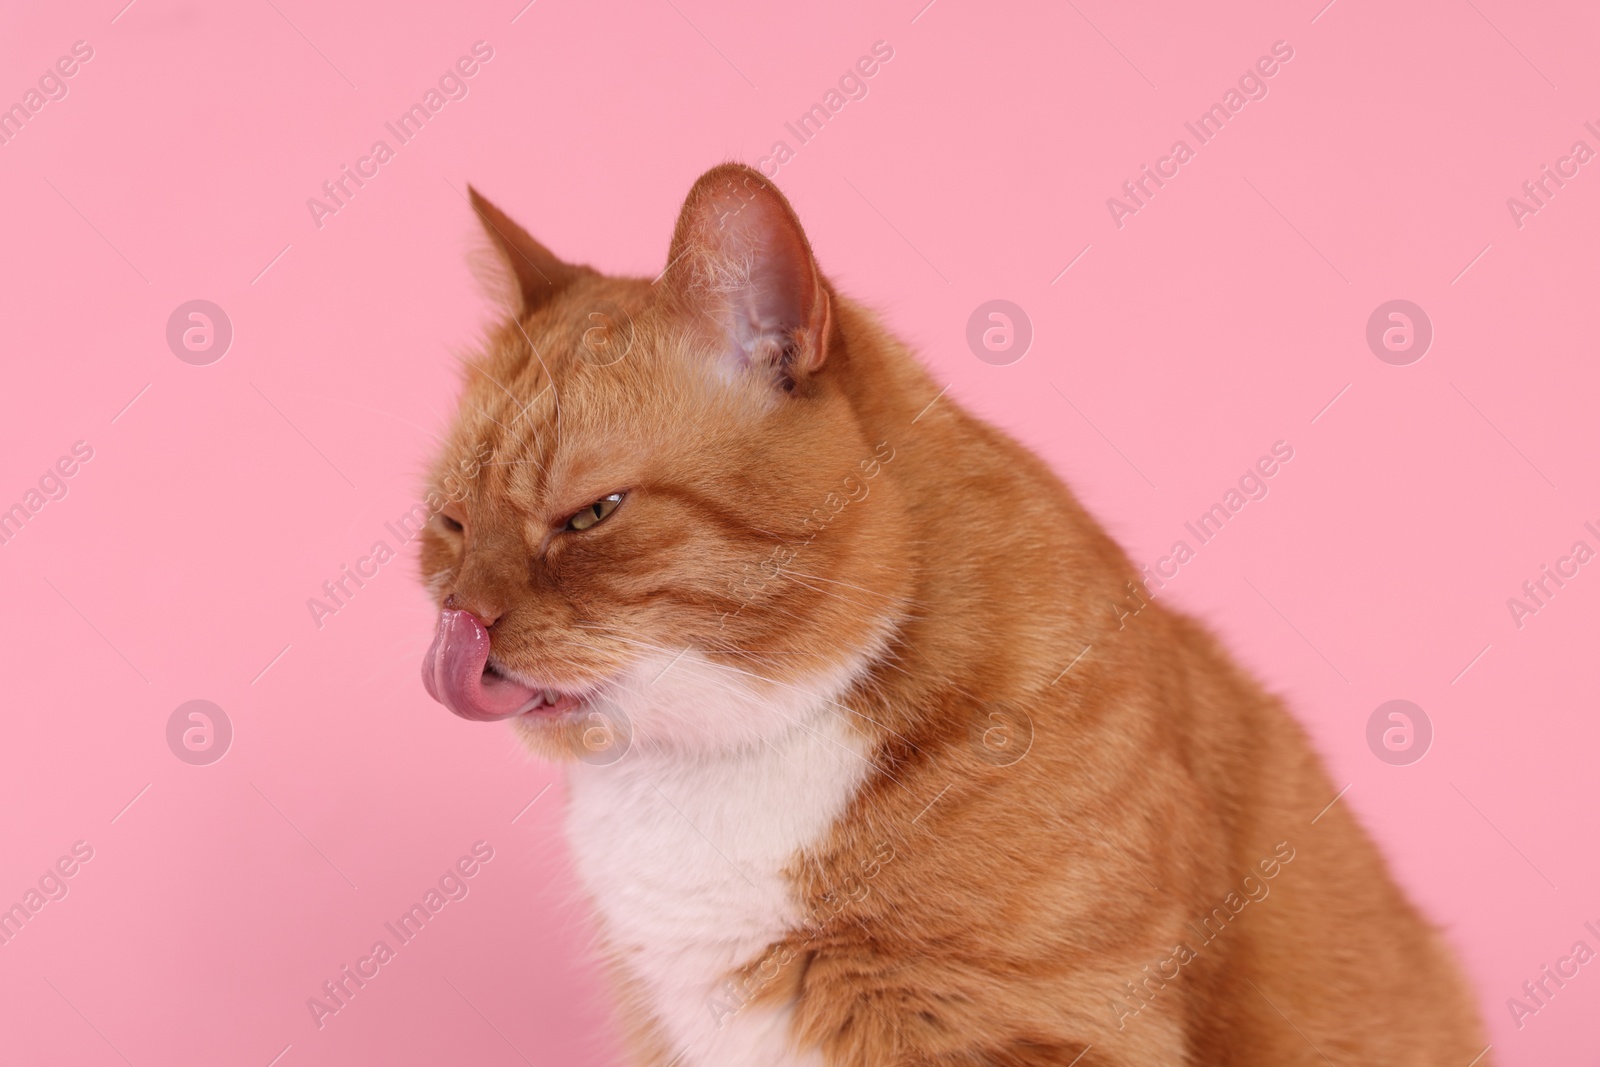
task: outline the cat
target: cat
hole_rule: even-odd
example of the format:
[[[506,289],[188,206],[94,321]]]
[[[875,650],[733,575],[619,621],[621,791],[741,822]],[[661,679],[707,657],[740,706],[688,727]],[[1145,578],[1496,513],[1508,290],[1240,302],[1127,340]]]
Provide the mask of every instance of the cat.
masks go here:
[[[469,485],[444,493],[422,537],[421,573],[441,615],[422,673],[430,694],[469,720],[508,720],[534,754],[567,763],[567,833],[579,882],[593,903],[631,1057],[639,1065],[871,1067],[1405,1064],[1456,1067],[1489,1063],[1472,999],[1442,938],[1407,901],[1293,720],[1196,622],[1149,599],[1126,558],[1040,458],[959,407],[870,313],[830,286],[789,201],[757,170],[725,163],[692,185],[658,278],[618,278],[562,261],[478,193],[471,193],[512,305],[467,364],[460,410],[436,465],[436,483],[482,454]]]

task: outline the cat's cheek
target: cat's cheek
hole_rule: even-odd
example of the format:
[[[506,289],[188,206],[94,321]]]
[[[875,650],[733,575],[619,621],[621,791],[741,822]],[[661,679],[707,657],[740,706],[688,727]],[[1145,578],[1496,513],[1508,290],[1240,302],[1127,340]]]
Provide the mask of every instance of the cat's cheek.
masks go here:
[[[550,538],[538,557],[537,567],[553,580],[559,580],[571,570],[571,547],[563,536],[557,535]]]

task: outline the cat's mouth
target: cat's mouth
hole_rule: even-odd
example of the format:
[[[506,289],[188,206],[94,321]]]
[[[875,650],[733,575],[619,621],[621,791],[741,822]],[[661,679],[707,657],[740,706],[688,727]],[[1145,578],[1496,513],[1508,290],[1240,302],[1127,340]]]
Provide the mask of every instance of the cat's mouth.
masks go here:
[[[505,668],[492,663],[490,635],[479,620],[467,611],[446,609],[441,612],[435,638],[422,664],[422,681],[431,696],[461,717],[477,721],[495,721],[522,714],[557,716],[575,709],[582,701],[584,695],[530,684],[511,675]]]
[[[481,680],[484,689],[494,689],[502,686],[519,688],[533,695],[513,714],[534,715],[557,715],[570,711],[583,701],[582,694],[554,688],[529,685],[519,680],[506,669],[496,664],[492,657],[483,669]]]

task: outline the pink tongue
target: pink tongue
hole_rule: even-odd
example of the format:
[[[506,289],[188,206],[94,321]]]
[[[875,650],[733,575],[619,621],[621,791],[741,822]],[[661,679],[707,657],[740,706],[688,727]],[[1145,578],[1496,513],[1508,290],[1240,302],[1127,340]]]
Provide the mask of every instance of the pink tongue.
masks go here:
[[[536,691],[494,674],[483,675],[491,645],[488,632],[477,618],[467,611],[446,609],[441,613],[435,638],[422,664],[422,681],[430,695],[459,716],[476,721],[492,721],[510,717],[536,699]]]

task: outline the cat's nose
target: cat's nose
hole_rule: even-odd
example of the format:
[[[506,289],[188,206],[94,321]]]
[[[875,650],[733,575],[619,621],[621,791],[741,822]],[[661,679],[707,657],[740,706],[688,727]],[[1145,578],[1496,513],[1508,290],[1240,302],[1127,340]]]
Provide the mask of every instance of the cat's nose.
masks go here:
[[[453,592],[446,597],[443,606],[447,610],[455,610],[466,611],[478,619],[485,629],[490,628],[503,613],[502,608],[485,598],[466,595],[461,592]]]

